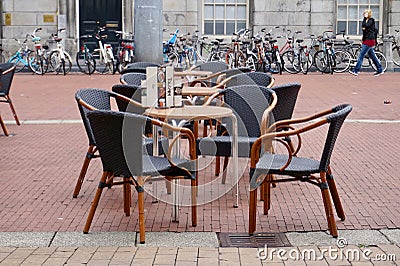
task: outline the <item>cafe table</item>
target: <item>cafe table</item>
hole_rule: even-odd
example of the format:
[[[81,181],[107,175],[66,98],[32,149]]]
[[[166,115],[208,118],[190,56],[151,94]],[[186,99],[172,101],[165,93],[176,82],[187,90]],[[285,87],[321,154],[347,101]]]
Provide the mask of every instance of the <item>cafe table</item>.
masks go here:
[[[239,179],[238,166],[238,161],[237,120],[231,108],[216,106],[199,106],[185,105],[181,107],[165,108],[152,107],[145,110],[145,115],[165,121],[171,121],[182,120],[177,126],[182,126],[185,121],[195,121],[194,133],[196,139],[198,136],[198,130],[197,126],[199,120],[230,118],[232,122],[233,127],[232,142],[233,140],[232,149],[234,172],[234,176],[236,184],[236,208],[238,205],[238,200],[239,192],[238,183]],[[177,222],[179,217],[178,210],[178,199],[179,197],[177,188],[179,180],[173,180],[172,195],[174,204],[173,205],[173,220]],[[154,129],[153,132],[153,154],[157,154],[158,150],[158,130]],[[196,179],[198,178],[196,170]],[[196,168],[197,170],[197,161],[196,163]]]

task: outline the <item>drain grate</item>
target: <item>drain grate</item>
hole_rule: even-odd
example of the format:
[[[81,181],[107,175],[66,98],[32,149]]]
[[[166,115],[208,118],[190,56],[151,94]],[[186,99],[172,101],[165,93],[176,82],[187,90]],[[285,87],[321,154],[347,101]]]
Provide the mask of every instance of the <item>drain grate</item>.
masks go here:
[[[218,235],[220,247],[239,247],[258,248],[265,247],[266,244],[269,247],[287,247],[291,245],[287,238],[285,234],[281,233],[260,233],[252,235],[236,233],[219,233]]]

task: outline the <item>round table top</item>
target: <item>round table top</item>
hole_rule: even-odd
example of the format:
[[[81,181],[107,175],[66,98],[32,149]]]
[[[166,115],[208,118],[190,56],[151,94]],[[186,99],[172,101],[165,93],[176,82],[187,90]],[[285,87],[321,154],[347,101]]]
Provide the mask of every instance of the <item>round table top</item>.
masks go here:
[[[146,115],[161,119],[173,119],[194,120],[200,120],[212,118],[216,119],[221,118],[228,117],[232,116],[233,112],[230,108],[217,106],[196,106],[186,105],[182,107],[166,108],[152,108],[146,109],[145,113]]]

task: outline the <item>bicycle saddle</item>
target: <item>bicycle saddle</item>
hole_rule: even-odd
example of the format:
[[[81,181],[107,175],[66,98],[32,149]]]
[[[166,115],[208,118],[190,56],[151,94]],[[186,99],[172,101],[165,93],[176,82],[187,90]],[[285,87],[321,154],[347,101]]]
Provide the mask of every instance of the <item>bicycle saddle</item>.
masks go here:
[[[220,38],[216,38],[216,41],[220,42],[221,43],[222,43],[224,39]]]
[[[55,42],[59,42],[62,41],[62,38],[56,37],[54,39]]]
[[[273,40],[269,40],[267,41],[271,44],[278,42],[277,41],[276,39],[271,39]]]
[[[305,40],[301,39],[297,39],[296,41],[297,43],[301,43]]]

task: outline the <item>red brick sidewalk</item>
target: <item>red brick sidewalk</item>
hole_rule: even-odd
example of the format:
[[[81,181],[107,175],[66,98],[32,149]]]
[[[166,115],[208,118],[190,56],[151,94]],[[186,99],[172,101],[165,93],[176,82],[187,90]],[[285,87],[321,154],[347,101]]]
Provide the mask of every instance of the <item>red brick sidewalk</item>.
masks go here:
[[[307,115],[333,106],[340,103],[351,103],[354,109],[343,128],[332,158],[332,166],[347,217],[343,223],[337,219],[339,229],[365,229],[400,228],[400,190],[398,185],[399,175],[396,167],[399,161],[398,146],[400,138],[400,95],[399,91],[400,73],[388,73],[376,78],[369,73],[361,73],[357,78],[347,74],[325,75],[311,73],[307,75],[288,75],[276,76],[276,84],[292,81],[299,81],[302,85],[294,117]],[[9,137],[0,136],[1,155],[0,160],[0,231],[82,231],[101,173],[101,163],[95,159],[89,168],[80,196],[76,199],[72,199],[72,193],[87,147],[87,139],[82,124],[40,124],[7,125],[9,132],[16,135]],[[110,89],[112,85],[119,82],[119,76],[94,75],[90,76],[76,74],[64,76],[47,75],[41,76],[19,74],[15,77],[11,95],[20,120],[80,120],[74,94],[77,89],[87,87]],[[193,231],[246,232],[248,225],[248,173],[247,168],[240,182],[240,207],[233,209],[234,190],[213,202],[198,207],[198,224],[196,228],[191,227],[190,208],[181,207],[179,223],[171,222],[172,207],[163,202],[153,203],[151,197],[147,195],[145,206],[147,231]],[[262,205],[260,201],[257,232],[317,231],[327,229],[320,193],[313,185],[295,184],[280,184],[273,190],[271,211],[267,217],[262,214]],[[133,194],[132,215],[126,218],[123,213],[122,192],[119,187],[104,191],[91,230],[96,231],[138,231],[136,193]],[[0,111],[4,120],[13,120],[7,104],[0,104]],[[311,146],[304,146],[304,153],[318,155],[318,150]],[[393,101],[389,106],[382,103],[385,99]],[[317,135],[310,135],[316,141],[322,139]],[[213,170],[209,169],[203,175],[211,175]]]

